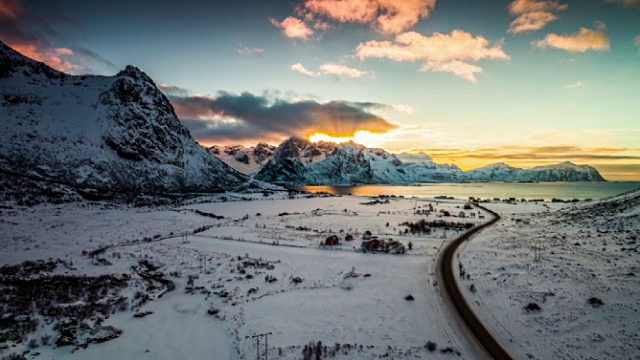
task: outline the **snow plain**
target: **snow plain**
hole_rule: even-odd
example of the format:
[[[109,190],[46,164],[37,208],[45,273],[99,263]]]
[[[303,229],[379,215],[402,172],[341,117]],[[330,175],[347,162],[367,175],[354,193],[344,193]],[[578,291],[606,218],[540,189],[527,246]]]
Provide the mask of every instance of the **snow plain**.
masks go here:
[[[465,275],[461,282],[466,289],[465,294],[482,321],[515,358],[544,359],[640,359],[640,263],[640,190],[598,202],[581,203],[573,205],[543,204],[543,210],[528,203],[504,204],[486,204],[488,208],[502,214],[502,220],[493,227],[477,235],[459,255]],[[528,311],[524,308],[532,302],[540,307],[541,311]],[[468,290],[472,283],[476,292]]]
[[[342,359],[369,359],[387,355],[391,358],[451,358],[457,355],[438,351],[448,347],[460,352],[463,358],[476,358],[476,351],[444,302],[434,275],[436,255],[443,244],[459,234],[456,230],[438,230],[429,235],[398,234],[405,228],[398,223],[423,219],[480,223],[478,218],[437,218],[441,208],[457,215],[465,203],[459,200],[377,199],[354,197],[298,197],[226,194],[211,198],[209,202],[164,209],[131,208],[97,203],[2,207],[0,217],[0,266],[35,259],[59,258],[73,263],[73,269],[66,269],[60,273],[94,275],[127,273],[131,275],[130,288],[123,293],[130,296],[140,289],[141,280],[130,268],[143,259],[155,264],[177,288],[161,297],[152,294],[152,301],[139,310],[154,312],[143,318],[132,318],[133,311],[117,312],[103,322],[125,331],[119,338],[83,349],[43,346],[30,350],[28,356],[35,359],[110,359],[114,358],[185,359],[253,359],[256,355],[256,344],[248,335],[268,332],[268,356],[273,359],[299,359],[306,344],[321,341],[327,348],[327,356]],[[362,234],[366,229],[379,236],[413,244],[413,250],[403,255],[359,252],[360,239],[332,247],[318,246],[328,235]],[[82,253],[100,248],[106,249],[101,255],[110,265],[100,264]],[[0,355],[27,352],[26,341],[3,350]],[[427,208],[429,203],[436,209],[430,216],[414,214],[415,210]],[[56,336],[48,327],[32,335],[38,339],[45,333]],[[436,343],[439,349],[431,353],[424,345],[429,341]],[[219,312],[214,316],[206,314],[211,308]],[[414,301],[403,299],[410,294]],[[278,281],[267,282],[267,276]]]

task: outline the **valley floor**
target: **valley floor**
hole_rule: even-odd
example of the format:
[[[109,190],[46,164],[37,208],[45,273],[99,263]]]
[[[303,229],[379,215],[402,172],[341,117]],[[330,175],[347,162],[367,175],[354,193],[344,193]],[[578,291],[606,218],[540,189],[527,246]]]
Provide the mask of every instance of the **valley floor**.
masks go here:
[[[9,312],[19,296],[4,295],[3,316],[0,322],[0,357],[23,353],[27,359],[112,359],[116,358],[165,359],[254,359],[257,349],[251,335],[268,333],[268,356],[272,359],[300,359],[320,351],[322,358],[351,359],[482,358],[443,297],[434,273],[439,250],[464,230],[437,228],[430,234],[411,234],[404,222],[431,221],[478,224],[488,220],[491,216],[476,209],[463,210],[465,202],[456,200],[351,197],[224,194],[201,203],[161,209],[135,208],[98,203],[26,206],[4,205],[0,209],[0,291],[10,290],[16,280],[42,282],[40,291],[52,294],[45,281],[52,276],[112,275],[115,282],[126,279],[125,287],[96,291],[116,303],[119,296],[127,299],[123,306],[85,314],[83,318],[74,319],[46,316],[34,305],[27,307],[39,325],[17,337],[7,323],[29,324],[30,318]],[[472,238],[460,252],[459,280],[465,295],[487,327],[516,359],[640,358],[640,291],[638,259],[639,205],[637,192],[600,203],[561,204],[549,203],[482,204],[502,215],[502,221]],[[359,251],[361,236],[367,230],[380,237],[413,245],[406,254],[366,253]],[[53,346],[71,319],[78,334],[75,346]],[[61,260],[47,270],[34,271],[32,266],[6,267],[40,259]],[[50,307],[62,309],[81,308],[87,299],[74,301],[50,300]],[[333,246],[321,246],[328,236],[353,234],[356,239]],[[115,329],[123,330],[119,337],[102,342],[99,335]],[[441,217],[443,210],[457,216]],[[13,340],[1,342],[8,333]]]
[[[210,202],[165,209],[140,209],[102,204],[39,205],[34,207],[2,206],[0,217],[0,265],[15,265],[28,260],[62,259],[65,265],[31,277],[56,274],[66,276],[116,274],[129,279],[128,285],[117,294],[129,298],[129,307],[104,315],[93,315],[84,320],[87,329],[108,325],[124,331],[118,338],[97,344],[57,347],[50,345],[59,337],[56,321],[37,314],[40,324],[36,331],[23,336],[21,342],[7,342],[0,352],[0,357],[15,353],[35,359],[111,359],[115,358],[184,359],[253,359],[256,355],[256,344],[249,336],[268,332],[268,356],[273,359],[299,359],[310,342],[320,345],[323,358],[368,359],[381,356],[393,358],[456,358],[458,353],[464,358],[477,358],[476,350],[454,319],[435,282],[435,258],[443,245],[464,230],[436,229],[430,234],[411,235],[401,223],[422,220],[480,224],[478,210],[463,210],[463,201],[392,198],[330,197],[242,195],[227,194],[212,198]],[[392,238],[412,247],[405,255],[359,252],[361,237],[365,229],[382,238]],[[320,245],[330,234],[344,237],[348,232],[357,238],[333,247]],[[150,277],[159,274],[176,289],[160,289]],[[462,211],[474,218],[439,217],[442,209],[457,215]],[[427,209],[430,204],[434,211],[427,215],[415,213]],[[40,340],[47,335],[54,337],[46,346]],[[436,349],[425,346],[432,341]],[[52,304],[63,307],[75,304]],[[414,301],[404,300],[410,294]]]

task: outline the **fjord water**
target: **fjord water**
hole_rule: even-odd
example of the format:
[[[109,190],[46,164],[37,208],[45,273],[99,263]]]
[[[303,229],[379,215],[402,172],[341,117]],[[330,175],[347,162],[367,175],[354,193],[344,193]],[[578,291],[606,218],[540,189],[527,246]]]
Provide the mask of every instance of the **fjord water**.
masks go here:
[[[640,182],[564,182],[542,183],[505,183],[494,182],[490,183],[452,183],[422,184],[411,186],[364,185],[360,186],[309,186],[295,187],[299,190],[313,192],[325,192],[338,195],[371,196],[386,195],[432,198],[438,196],[447,196],[459,199],[467,199],[471,197],[478,197],[482,199],[493,198],[541,199],[550,200],[554,198],[566,200],[578,199],[580,200],[591,199],[595,200],[617,195],[629,191],[640,189]]]

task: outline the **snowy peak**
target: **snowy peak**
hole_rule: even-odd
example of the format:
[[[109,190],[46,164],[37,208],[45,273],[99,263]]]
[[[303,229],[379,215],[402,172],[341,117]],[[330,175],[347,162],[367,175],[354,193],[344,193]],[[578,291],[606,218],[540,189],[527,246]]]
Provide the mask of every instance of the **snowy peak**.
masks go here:
[[[540,166],[529,169],[525,169],[512,167],[504,163],[497,163],[469,171],[466,174],[467,179],[471,181],[495,181],[518,182],[566,182],[589,181],[606,181],[595,168],[587,165],[577,165],[568,161],[561,163],[552,165]]]
[[[171,104],[150,77],[136,67],[129,66],[114,76],[73,76],[56,71],[43,64],[27,58],[2,44],[0,50],[0,119],[0,171],[58,183],[74,188],[91,189],[104,193],[163,194],[220,191],[244,182],[246,178],[220,161],[199,145],[178,119]]]
[[[320,142],[314,143],[300,138],[291,138],[280,145],[274,155],[256,176],[258,179],[270,182],[299,185],[370,184],[398,184],[420,182],[449,181],[457,181],[461,172],[459,168],[440,165],[432,162],[410,163],[405,164],[397,156],[382,149],[370,148],[351,142],[338,144],[329,142]]]

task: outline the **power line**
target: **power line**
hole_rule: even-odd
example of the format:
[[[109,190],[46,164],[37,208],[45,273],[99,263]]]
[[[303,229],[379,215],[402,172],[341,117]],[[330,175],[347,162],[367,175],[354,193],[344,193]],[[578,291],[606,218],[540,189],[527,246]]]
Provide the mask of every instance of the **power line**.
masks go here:
[[[271,334],[273,333],[270,332],[266,333],[259,334],[249,335],[244,338],[248,338],[250,337],[254,339],[256,341],[257,345],[257,355],[256,360],[260,360],[260,340],[263,336],[265,339],[265,360],[268,360],[268,335],[273,335]]]

